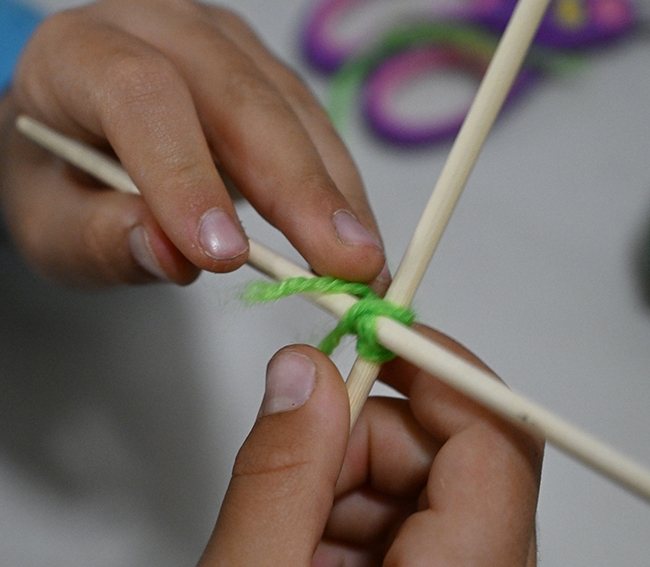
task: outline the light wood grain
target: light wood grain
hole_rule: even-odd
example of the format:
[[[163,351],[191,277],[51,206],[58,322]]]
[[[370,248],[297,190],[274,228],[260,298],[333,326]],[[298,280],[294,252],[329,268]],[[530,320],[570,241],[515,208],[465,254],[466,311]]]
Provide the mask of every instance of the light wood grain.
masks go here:
[[[550,0],[520,0],[501,39],[461,128],[454,142],[440,175],[386,295],[386,299],[397,305],[404,306],[410,305],[477,160],[480,152],[516,78]],[[351,403],[352,427],[365,402],[364,391],[368,396],[379,371],[379,365],[365,362],[354,363],[347,380]]]

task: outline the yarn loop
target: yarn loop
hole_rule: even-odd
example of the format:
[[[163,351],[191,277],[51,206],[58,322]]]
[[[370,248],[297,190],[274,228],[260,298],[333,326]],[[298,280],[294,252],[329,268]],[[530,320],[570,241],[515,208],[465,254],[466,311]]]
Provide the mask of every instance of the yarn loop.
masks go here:
[[[247,304],[270,302],[299,293],[335,294],[340,293],[355,295],[360,300],[347,310],[337,325],[321,342],[318,348],[330,356],[345,335],[353,334],[357,336],[356,351],[365,359],[371,362],[381,363],[392,359],[396,355],[378,343],[376,328],[377,317],[381,316],[388,317],[409,326],[415,321],[415,313],[409,308],[396,305],[379,297],[365,284],[349,282],[330,277],[300,277],[288,279],[280,283],[253,282],[247,286],[243,298]]]

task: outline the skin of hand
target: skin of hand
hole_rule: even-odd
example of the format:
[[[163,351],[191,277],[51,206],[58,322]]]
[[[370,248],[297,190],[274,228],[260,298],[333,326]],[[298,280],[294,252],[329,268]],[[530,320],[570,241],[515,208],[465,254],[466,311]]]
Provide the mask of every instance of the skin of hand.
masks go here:
[[[430,375],[397,358],[383,368],[380,378],[404,395],[406,399],[370,398],[348,441],[349,411],[345,385],[332,363],[320,351],[302,345],[282,349],[268,364],[267,388],[258,419],[235,461],[232,478],[215,529],[198,567],[236,564],[240,567],[266,565],[313,567],[390,565],[464,567],[533,567],[536,563],[535,519],[544,443],[499,419]],[[480,366],[481,362],[451,339],[429,329],[420,329],[432,339]]]
[[[14,242],[37,270],[55,280],[80,287],[167,279],[183,285],[194,280],[202,269],[222,273],[236,269],[247,260],[248,242],[223,179],[230,178],[245,198],[296,247],[316,273],[385,287],[389,278],[379,234],[358,173],[351,158],[319,104],[297,76],[272,56],[242,19],[228,10],[187,0],[106,0],[52,15],[36,30],[20,58],[12,86],[0,103],[0,204]],[[87,142],[119,159],[142,193],[142,197],[111,192],[24,139],[12,126],[17,113],[28,114],[67,135]]]

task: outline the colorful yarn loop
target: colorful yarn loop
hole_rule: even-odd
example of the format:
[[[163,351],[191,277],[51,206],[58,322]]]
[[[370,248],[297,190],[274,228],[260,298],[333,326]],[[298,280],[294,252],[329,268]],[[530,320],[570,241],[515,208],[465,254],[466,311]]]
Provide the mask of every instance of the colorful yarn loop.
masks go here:
[[[352,334],[358,336],[356,349],[360,356],[371,362],[381,363],[392,359],[396,356],[378,342],[376,328],[377,317],[382,316],[390,318],[409,326],[415,321],[415,314],[410,308],[398,306],[379,297],[365,284],[348,282],[330,277],[296,277],[277,283],[253,282],[247,286],[242,299],[248,304],[270,302],[298,293],[337,294],[343,293],[357,296],[360,300],[347,310],[337,325],[321,342],[318,348],[330,356],[345,335]]]

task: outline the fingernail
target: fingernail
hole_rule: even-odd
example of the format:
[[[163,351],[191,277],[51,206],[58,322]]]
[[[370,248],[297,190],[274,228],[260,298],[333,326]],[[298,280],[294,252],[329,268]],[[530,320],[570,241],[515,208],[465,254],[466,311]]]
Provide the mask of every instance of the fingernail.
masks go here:
[[[129,236],[129,243],[131,254],[136,261],[144,270],[160,279],[165,280],[169,279],[159,263],[151,247],[147,233],[143,226],[138,225],[131,230]]]
[[[248,247],[248,242],[229,215],[224,211],[218,208],[213,208],[206,212],[201,219],[198,232],[200,244],[207,255],[217,260],[225,260],[234,258],[245,252]]]
[[[337,236],[342,243],[350,245],[373,245],[381,250],[382,248],[378,240],[371,235],[359,222],[351,213],[345,210],[340,210],[334,213],[333,222]]]
[[[266,382],[266,390],[263,400],[260,415],[267,415],[296,409],[302,406],[309,398],[315,388],[316,378],[316,367],[314,363],[309,357],[295,352],[288,351],[279,354],[271,360],[267,369]]]
[[[392,280],[391,272],[386,263],[381,271],[375,279],[371,282],[370,287],[373,292],[382,297],[385,295]]]
[[[376,278],[378,282],[386,284],[386,283],[390,283],[392,279],[391,273],[387,263],[386,263],[381,271]]]

